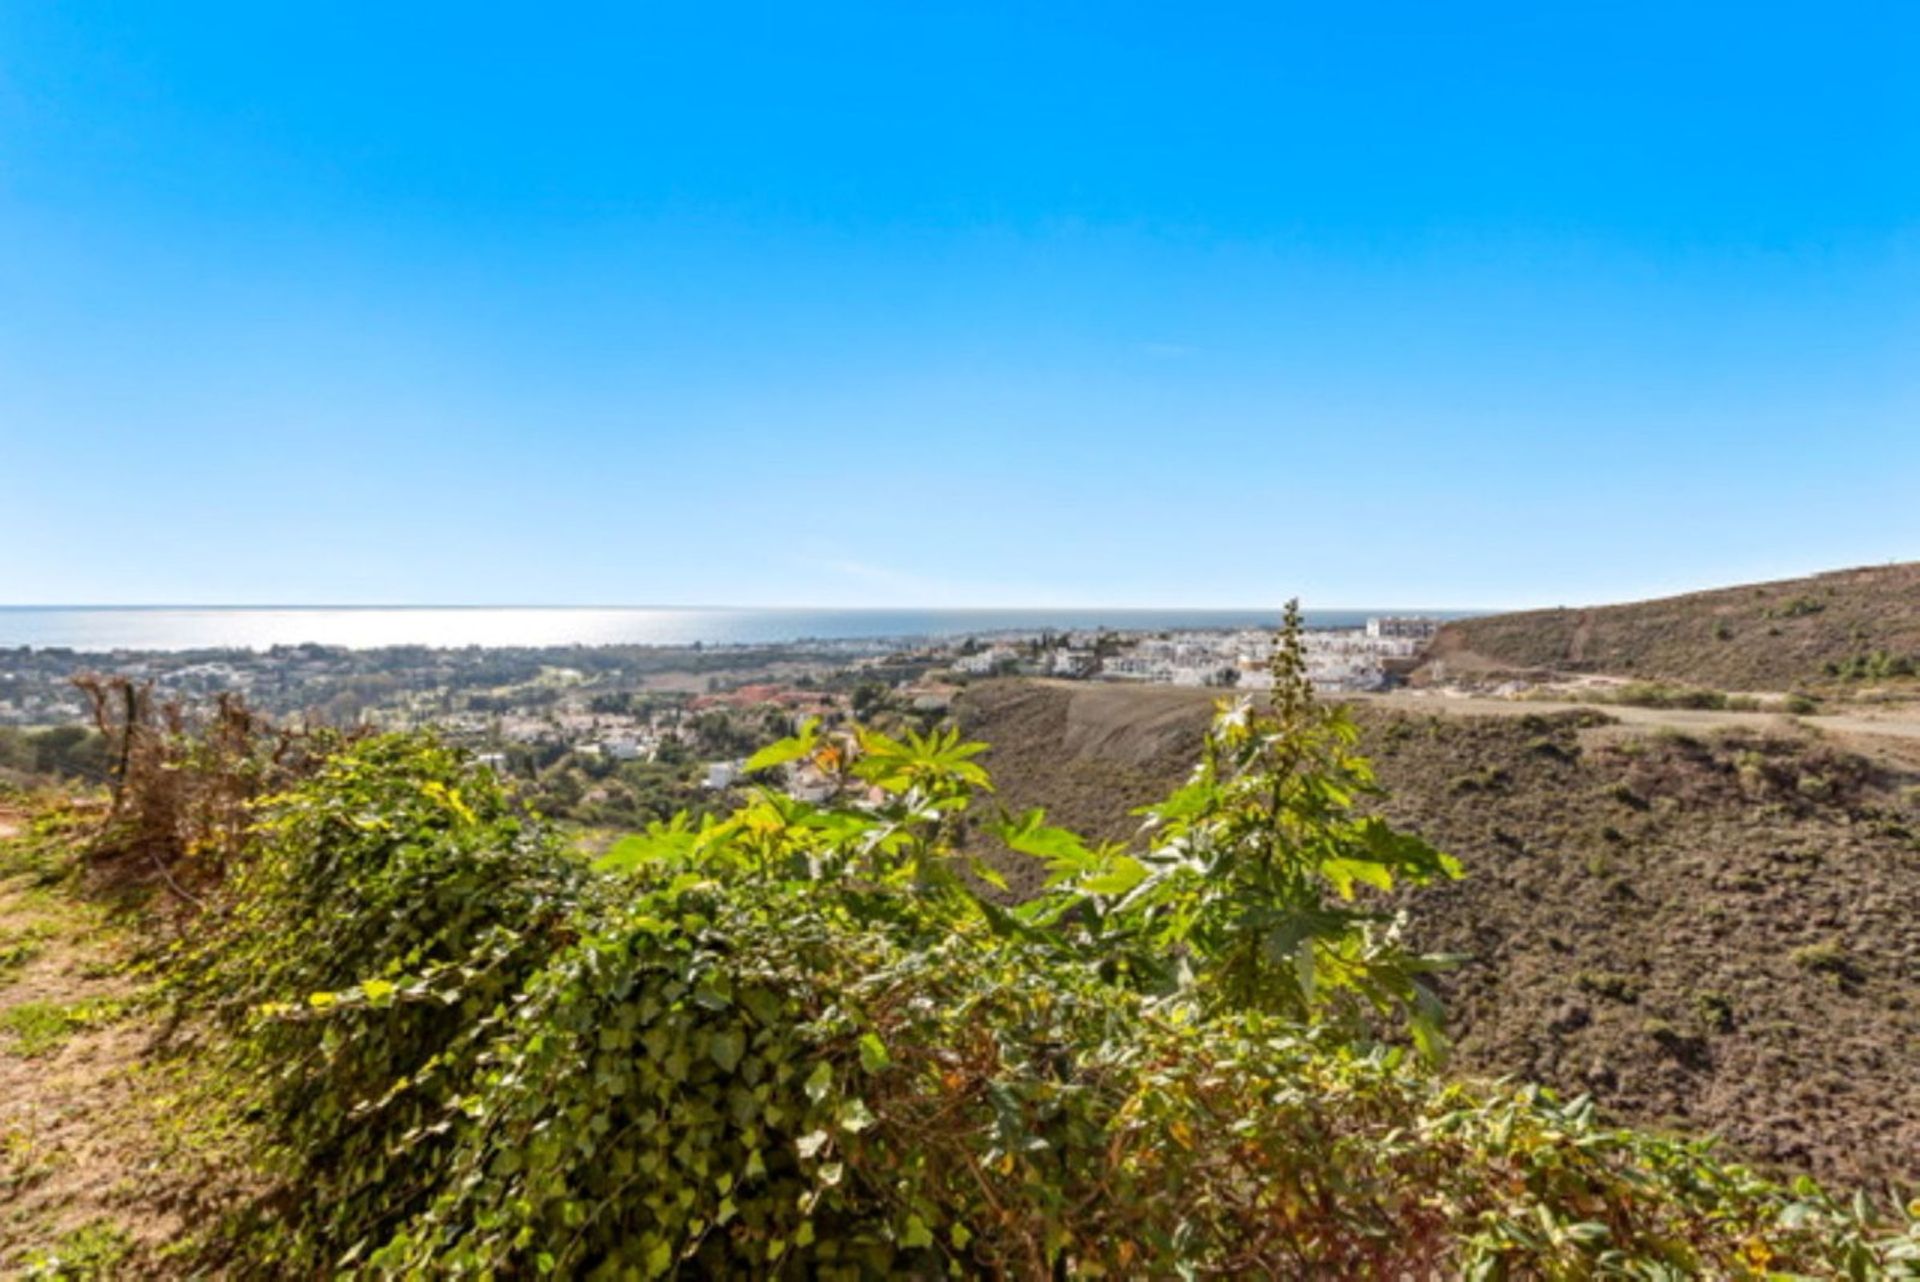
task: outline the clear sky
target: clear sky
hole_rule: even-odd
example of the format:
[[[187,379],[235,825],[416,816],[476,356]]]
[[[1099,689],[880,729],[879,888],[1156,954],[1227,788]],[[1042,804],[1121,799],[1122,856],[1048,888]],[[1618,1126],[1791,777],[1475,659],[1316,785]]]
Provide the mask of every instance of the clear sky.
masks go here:
[[[1502,606],[1584,602],[1920,556],[1920,5],[1326,3],[721,5],[141,4],[0,4],[0,603],[201,602],[1261,605],[1297,592],[1315,606]]]

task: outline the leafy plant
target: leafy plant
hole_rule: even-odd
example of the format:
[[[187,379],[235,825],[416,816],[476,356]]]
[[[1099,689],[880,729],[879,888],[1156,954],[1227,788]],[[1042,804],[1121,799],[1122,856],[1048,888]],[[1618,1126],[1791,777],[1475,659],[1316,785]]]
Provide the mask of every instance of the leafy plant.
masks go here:
[[[1165,801],[1143,810],[1152,847],[1138,859],[1115,847],[1092,848],[1030,815],[1001,829],[1009,846],[1049,861],[1052,893],[1034,905],[1033,921],[1064,925],[1086,951],[1125,957],[1125,971],[1153,993],[1182,996],[1203,1011],[1255,1010],[1307,1023],[1329,1021],[1350,1035],[1363,1034],[1371,1017],[1401,1017],[1425,1053],[1438,1054],[1440,1006],[1419,979],[1443,959],[1416,956],[1400,946],[1398,923],[1389,913],[1359,904],[1358,891],[1383,892],[1461,875],[1457,861],[1359,809],[1359,801],[1379,793],[1370,763],[1355,751],[1359,731],[1345,710],[1317,700],[1307,674],[1297,602],[1291,602],[1271,662],[1273,685],[1267,708],[1248,697],[1226,706],[1213,724],[1194,778]]]
[[[395,1170],[430,1171],[441,1154],[448,1093],[462,1089],[481,1038],[532,972],[570,937],[587,871],[564,853],[553,833],[525,822],[496,776],[425,736],[386,736],[345,746],[294,790],[262,800],[252,855],[235,869],[223,898],[173,957],[174,986],[182,1001],[208,1011],[234,1032],[234,1067],[256,1085],[276,1148],[270,1160],[307,1195],[286,1218],[289,1233],[270,1240],[287,1268],[309,1267],[342,1226],[398,1214],[421,1189],[392,1177]]]

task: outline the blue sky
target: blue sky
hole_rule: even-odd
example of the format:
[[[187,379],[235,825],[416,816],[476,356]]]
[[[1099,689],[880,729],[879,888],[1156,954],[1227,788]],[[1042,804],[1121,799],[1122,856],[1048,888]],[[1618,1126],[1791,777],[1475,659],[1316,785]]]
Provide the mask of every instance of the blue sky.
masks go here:
[[[1908,4],[524,6],[119,3],[0,7],[0,602],[202,602],[1261,605],[1298,592],[1314,605],[1502,606],[1596,601],[1920,555],[1920,7]]]

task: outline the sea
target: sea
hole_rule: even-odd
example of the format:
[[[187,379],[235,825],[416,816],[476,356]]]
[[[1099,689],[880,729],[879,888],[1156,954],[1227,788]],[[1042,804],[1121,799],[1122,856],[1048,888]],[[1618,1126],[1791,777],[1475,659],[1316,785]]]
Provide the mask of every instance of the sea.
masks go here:
[[[67,649],[84,652],[246,650],[306,644],[363,649],[402,646],[448,648],[598,645],[711,646],[906,640],[1043,631],[1228,629],[1277,626],[1280,608],[1218,609],[1061,608],[1015,609],[799,609],[636,607],[139,606],[0,606],[0,648]],[[1306,610],[1305,623],[1312,628],[1358,627],[1375,614],[1419,614],[1441,618],[1464,617],[1472,610]]]

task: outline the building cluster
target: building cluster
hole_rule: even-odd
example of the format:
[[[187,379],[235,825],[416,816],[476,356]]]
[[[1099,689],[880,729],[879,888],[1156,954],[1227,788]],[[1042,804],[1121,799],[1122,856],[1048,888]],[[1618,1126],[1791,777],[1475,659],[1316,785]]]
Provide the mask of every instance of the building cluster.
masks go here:
[[[955,650],[950,670],[967,676],[1022,675],[1185,686],[1263,689],[1272,685],[1269,669],[1274,634],[1264,630],[1202,631],[1035,638],[999,638],[984,646],[970,640]],[[1414,662],[1439,625],[1431,618],[1385,616],[1369,619],[1363,628],[1307,630],[1301,637],[1309,675],[1317,687],[1333,692],[1383,689]]]

